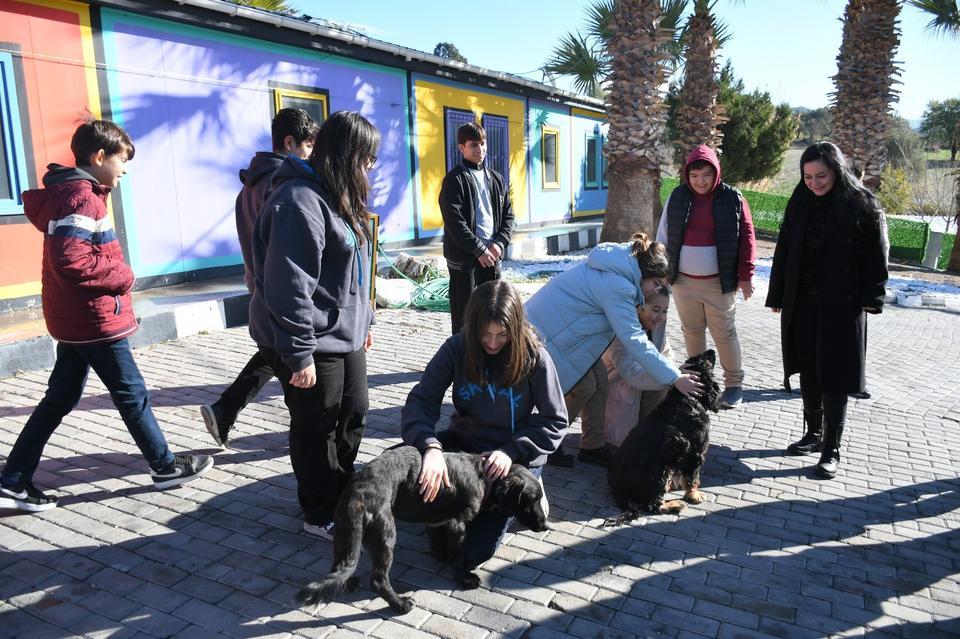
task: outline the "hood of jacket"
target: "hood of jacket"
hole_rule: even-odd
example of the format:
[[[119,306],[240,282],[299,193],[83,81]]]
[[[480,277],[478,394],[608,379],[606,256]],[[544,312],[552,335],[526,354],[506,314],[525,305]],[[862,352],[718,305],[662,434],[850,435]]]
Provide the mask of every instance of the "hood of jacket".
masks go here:
[[[690,164],[697,161],[702,160],[709,162],[713,166],[715,173],[715,178],[712,190],[715,190],[721,181],[721,169],[719,160],[714,150],[705,145],[699,145],[690,152],[687,156],[684,163],[683,179],[684,183],[689,185],[688,174]]]
[[[595,247],[589,254],[586,262],[589,267],[598,270],[612,272],[625,278],[636,285],[639,294],[642,273],[637,258],[632,254],[631,244],[603,243]]]
[[[287,156],[283,160],[273,174],[271,185],[272,190],[276,190],[279,185],[289,180],[300,179],[316,183],[320,183],[319,177],[308,161],[297,158],[293,156]]]
[[[283,162],[285,156],[272,152],[258,152],[252,157],[248,168],[239,170],[239,176],[241,183],[248,187],[251,187],[264,178],[273,174]]]
[[[49,164],[47,173],[43,176],[42,181],[45,188],[29,190],[23,193],[24,213],[28,220],[40,231],[47,233],[49,221],[59,218],[63,213],[62,205],[65,194],[71,191],[77,191],[87,186],[83,182],[90,183],[90,187],[94,193],[102,196],[110,192],[110,188],[101,184],[90,174],[80,168],[63,166],[58,164]]]

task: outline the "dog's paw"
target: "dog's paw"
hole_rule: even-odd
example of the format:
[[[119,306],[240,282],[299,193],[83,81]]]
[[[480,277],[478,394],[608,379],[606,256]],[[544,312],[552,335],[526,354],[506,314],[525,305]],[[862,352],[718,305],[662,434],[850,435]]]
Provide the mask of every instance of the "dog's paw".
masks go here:
[[[700,490],[695,489],[689,491],[685,494],[683,499],[688,503],[693,504],[701,504],[704,500],[704,495]]]
[[[405,614],[411,611],[414,607],[414,603],[412,595],[401,595],[396,598],[396,600],[390,603],[390,607],[394,610],[402,614]]]
[[[358,577],[354,576],[348,579],[345,583],[345,591],[350,592],[355,592],[359,590],[362,584],[362,580]]]
[[[676,514],[683,510],[686,506],[685,502],[678,500],[670,500],[662,503],[659,509],[659,514]]]
[[[456,578],[458,582],[464,590],[470,590],[478,588],[481,583],[479,576],[472,572],[466,572]]]

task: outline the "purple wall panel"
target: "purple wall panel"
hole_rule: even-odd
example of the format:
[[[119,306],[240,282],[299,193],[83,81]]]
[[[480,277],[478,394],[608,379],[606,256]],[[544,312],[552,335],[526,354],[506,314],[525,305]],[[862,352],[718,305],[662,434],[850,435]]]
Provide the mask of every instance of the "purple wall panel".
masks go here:
[[[328,90],[331,110],[358,110],[376,124],[384,136],[377,168],[370,176],[374,186],[373,209],[381,215],[383,241],[413,238],[413,214],[406,112],[406,81],[404,75],[353,62],[339,63],[326,55],[312,59],[293,49],[191,29],[116,14],[108,34],[109,84],[115,119],[128,129],[138,148],[123,190],[125,219],[129,233],[132,258],[139,274],[156,275],[240,262],[232,206],[240,186],[237,174],[255,151],[269,149],[273,98],[269,81]],[[120,60],[109,60],[112,50]]]

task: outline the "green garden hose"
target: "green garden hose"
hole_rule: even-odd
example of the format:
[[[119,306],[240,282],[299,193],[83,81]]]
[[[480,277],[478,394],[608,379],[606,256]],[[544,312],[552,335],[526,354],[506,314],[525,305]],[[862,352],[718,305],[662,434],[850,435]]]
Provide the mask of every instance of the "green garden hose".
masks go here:
[[[404,279],[412,283],[415,289],[411,296],[410,302],[406,305],[425,310],[440,312],[449,312],[449,279],[441,276],[438,270],[430,265],[427,280],[422,284],[410,278],[398,268],[388,254],[378,245],[378,250],[381,256],[386,260],[390,267]]]

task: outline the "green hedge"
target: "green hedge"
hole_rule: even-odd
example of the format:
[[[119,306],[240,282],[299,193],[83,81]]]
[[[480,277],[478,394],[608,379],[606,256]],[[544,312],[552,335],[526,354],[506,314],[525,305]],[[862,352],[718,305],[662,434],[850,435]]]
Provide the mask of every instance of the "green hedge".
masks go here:
[[[894,216],[888,216],[887,220],[890,245],[890,256],[897,259],[918,262],[922,262],[929,236],[929,227],[927,223],[902,219]]]
[[[941,250],[937,265],[937,268],[944,271],[948,265],[953,247],[956,240],[956,234],[945,234],[942,239]]]

